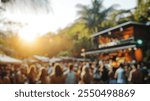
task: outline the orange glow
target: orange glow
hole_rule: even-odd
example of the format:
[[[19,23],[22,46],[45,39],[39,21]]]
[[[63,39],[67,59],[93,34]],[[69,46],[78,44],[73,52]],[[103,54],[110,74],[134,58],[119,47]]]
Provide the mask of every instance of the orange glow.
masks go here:
[[[31,28],[33,27],[28,26],[26,27],[21,30],[20,29],[19,35],[22,40],[26,42],[30,42],[30,43],[36,40],[36,39],[38,35],[36,31],[34,30],[36,29]]]
[[[23,41],[30,42],[34,42],[36,40],[37,36],[33,34],[27,35],[29,34],[21,34],[20,36]]]
[[[137,49],[136,51],[135,49],[135,56],[137,61],[142,61],[143,59],[142,50],[141,49]]]
[[[113,60],[112,65],[114,68],[118,68],[119,65],[120,64],[115,61],[114,62]]]
[[[117,54],[119,58],[120,57],[122,56],[122,51],[121,50],[117,52],[119,53]]]
[[[125,53],[125,60],[126,62],[130,62],[132,60],[131,56],[127,53]]]
[[[134,29],[133,27],[130,27],[125,30],[127,31],[124,31],[124,33],[123,38],[126,39],[130,38],[132,35],[133,37]]]
[[[129,39],[129,35],[124,35],[124,39]]]

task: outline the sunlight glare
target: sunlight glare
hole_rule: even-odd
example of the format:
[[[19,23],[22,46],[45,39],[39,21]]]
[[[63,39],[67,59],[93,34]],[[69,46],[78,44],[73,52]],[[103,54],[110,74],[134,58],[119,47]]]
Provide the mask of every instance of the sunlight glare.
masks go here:
[[[37,37],[37,36],[48,33],[50,28],[50,24],[51,24],[48,20],[50,15],[44,16],[40,15],[42,16],[39,16],[35,17],[35,15],[32,19],[31,17],[27,19],[26,17],[26,22],[27,26],[26,24],[23,28],[20,29],[19,34],[21,38],[25,41],[31,42],[35,40]]]
[[[19,32],[19,35],[21,39],[22,40],[26,42],[32,42],[36,40],[37,38],[37,33],[31,28],[29,27],[27,27],[23,29]]]

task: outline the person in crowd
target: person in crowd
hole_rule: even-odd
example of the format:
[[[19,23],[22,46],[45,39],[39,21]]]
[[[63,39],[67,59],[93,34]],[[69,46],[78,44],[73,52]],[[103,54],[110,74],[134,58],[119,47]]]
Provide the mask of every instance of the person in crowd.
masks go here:
[[[31,69],[28,75],[28,79],[30,84],[36,84],[37,80],[36,81],[37,75],[38,74],[35,66],[33,65],[32,64]]]
[[[110,66],[108,74],[109,78],[109,84],[116,84],[117,82],[115,78],[115,68],[111,67]]]
[[[143,82],[143,76],[141,72],[138,68],[138,65],[135,63],[131,65],[132,70],[130,71],[129,80],[128,78],[129,82],[130,82],[134,84],[142,84]]]
[[[93,71],[93,77],[94,83],[98,83],[96,84],[100,83],[101,79],[101,75],[99,63],[97,62],[95,67]]]
[[[65,82],[65,76],[63,75],[63,71],[61,66],[59,64],[55,64],[57,65],[54,67],[53,73],[50,78],[50,83],[53,84],[64,84]]]
[[[6,74],[3,79],[3,83],[6,84],[11,84],[10,76],[10,72],[8,68],[6,71]]]
[[[3,84],[3,81],[1,75],[0,78],[0,84]]]
[[[105,83],[113,84],[117,84],[115,83],[122,84],[126,83],[139,84],[149,84],[150,82],[150,71],[148,62],[147,64],[140,62],[135,61],[131,63],[127,62],[126,61],[119,65],[115,66],[111,60],[109,63],[109,59],[104,59],[106,60],[102,60],[95,62],[84,62],[86,61],[80,62],[61,62],[61,66],[60,64],[52,63],[50,67],[48,69],[48,66],[41,63],[32,64],[28,64],[24,65],[25,64],[20,65],[12,64],[0,64],[0,84],[40,84],[50,84],[48,83],[57,84],[78,84],[76,83],[83,84],[89,84],[93,83],[98,84],[102,83],[107,84]],[[70,65],[68,64],[73,63]]]
[[[43,68],[47,69],[47,68],[41,65],[39,65],[36,69],[36,74],[37,72],[36,77],[37,78],[35,78],[37,82],[38,83],[39,83],[41,74],[42,74],[42,69],[45,69]]]
[[[117,83],[120,84],[125,84],[126,83],[125,80],[125,74],[124,65],[121,63],[119,67],[116,71],[115,74],[115,78],[117,79]]]
[[[10,73],[10,79],[12,84],[16,84],[16,78],[15,75],[16,77],[16,72],[14,71],[16,71],[14,67],[15,66],[11,66]]]
[[[124,66],[125,74],[125,81],[128,85],[128,82],[129,84],[128,79],[131,69],[129,64],[125,64]]]
[[[82,80],[81,79],[81,75],[83,68],[83,64],[81,62],[80,64],[77,71],[78,81]]]
[[[50,82],[50,80],[47,69],[45,68],[41,70],[43,71],[42,72],[40,78],[41,84],[49,84]]]
[[[108,75],[108,71],[109,72],[105,66],[103,64],[100,68],[102,69],[100,70],[102,75],[101,77],[102,83],[107,84],[108,82],[108,77],[109,79]]]
[[[55,64],[56,63],[51,63],[48,69],[48,74],[51,75],[53,71]]]
[[[90,75],[90,71],[88,67],[84,66],[81,74],[81,81],[78,83],[83,84],[91,84],[93,79],[91,73]]]
[[[89,63],[90,74],[93,75],[93,69],[94,71],[93,64],[93,63]]]
[[[147,84],[150,84],[150,71],[148,74]]]
[[[68,84],[74,84],[78,83],[78,80],[77,75],[74,71],[74,66],[71,64],[69,67],[69,72],[66,74],[66,78],[65,83]]]
[[[27,78],[25,74],[24,75],[25,71],[25,68],[21,67],[23,68],[20,68],[18,72],[16,74],[16,83],[19,84],[24,84],[26,82]]]
[[[2,78],[3,79],[6,75],[7,74],[6,71],[5,66],[3,64],[0,69],[0,74]]]
[[[141,61],[140,70],[143,75],[143,83],[146,84],[148,83],[148,69],[146,63],[142,62]]]

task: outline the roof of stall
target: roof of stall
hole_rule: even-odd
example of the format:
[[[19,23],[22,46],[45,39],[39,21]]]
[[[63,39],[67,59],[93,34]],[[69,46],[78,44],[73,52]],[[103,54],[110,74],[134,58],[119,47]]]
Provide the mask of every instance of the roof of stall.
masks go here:
[[[0,54],[0,63],[5,64],[5,63],[18,64],[22,63],[22,61],[18,59],[8,56]]]
[[[33,57],[38,60],[44,62],[49,62],[50,60],[48,57],[35,55]]]
[[[131,44],[129,45],[125,45],[117,46],[107,47],[109,48],[98,49],[92,50],[85,52],[86,55],[95,54],[103,53],[112,52],[118,50],[120,50],[130,48],[136,48],[136,45],[135,44]]]
[[[81,62],[88,61],[92,61],[90,59],[86,58],[76,58],[76,61]]]
[[[31,58],[26,58],[28,59],[24,59],[23,62],[32,63],[37,63],[38,61],[38,60]]]
[[[107,29],[96,33],[92,35],[91,36],[91,37],[95,37],[109,32],[122,27],[133,24],[134,25],[142,25],[147,26],[147,25],[135,22],[131,21],[127,22],[121,24]]]
[[[63,60],[64,59],[54,57],[50,59],[49,62],[54,63],[55,62],[59,62]]]

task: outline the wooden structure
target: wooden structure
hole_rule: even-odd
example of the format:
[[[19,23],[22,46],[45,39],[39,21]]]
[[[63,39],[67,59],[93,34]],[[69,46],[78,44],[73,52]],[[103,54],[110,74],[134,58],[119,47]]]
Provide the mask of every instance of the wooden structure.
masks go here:
[[[110,58],[117,61],[130,61],[134,59],[134,60],[141,61],[143,60],[143,56],[145,56],[148,49],[150,49],[150,26],[143,24],[138,23],[130,21],[111,28],[105,30],[94,34],[90,37],[92,38],[95,49],[92,49],[85,52],[85,55],[94,55],[92,54],[98,55],[100,59],[108,60]],[[145,52],[142,52],[143,51]],[[118,58],[120,59],[117,59]]]

